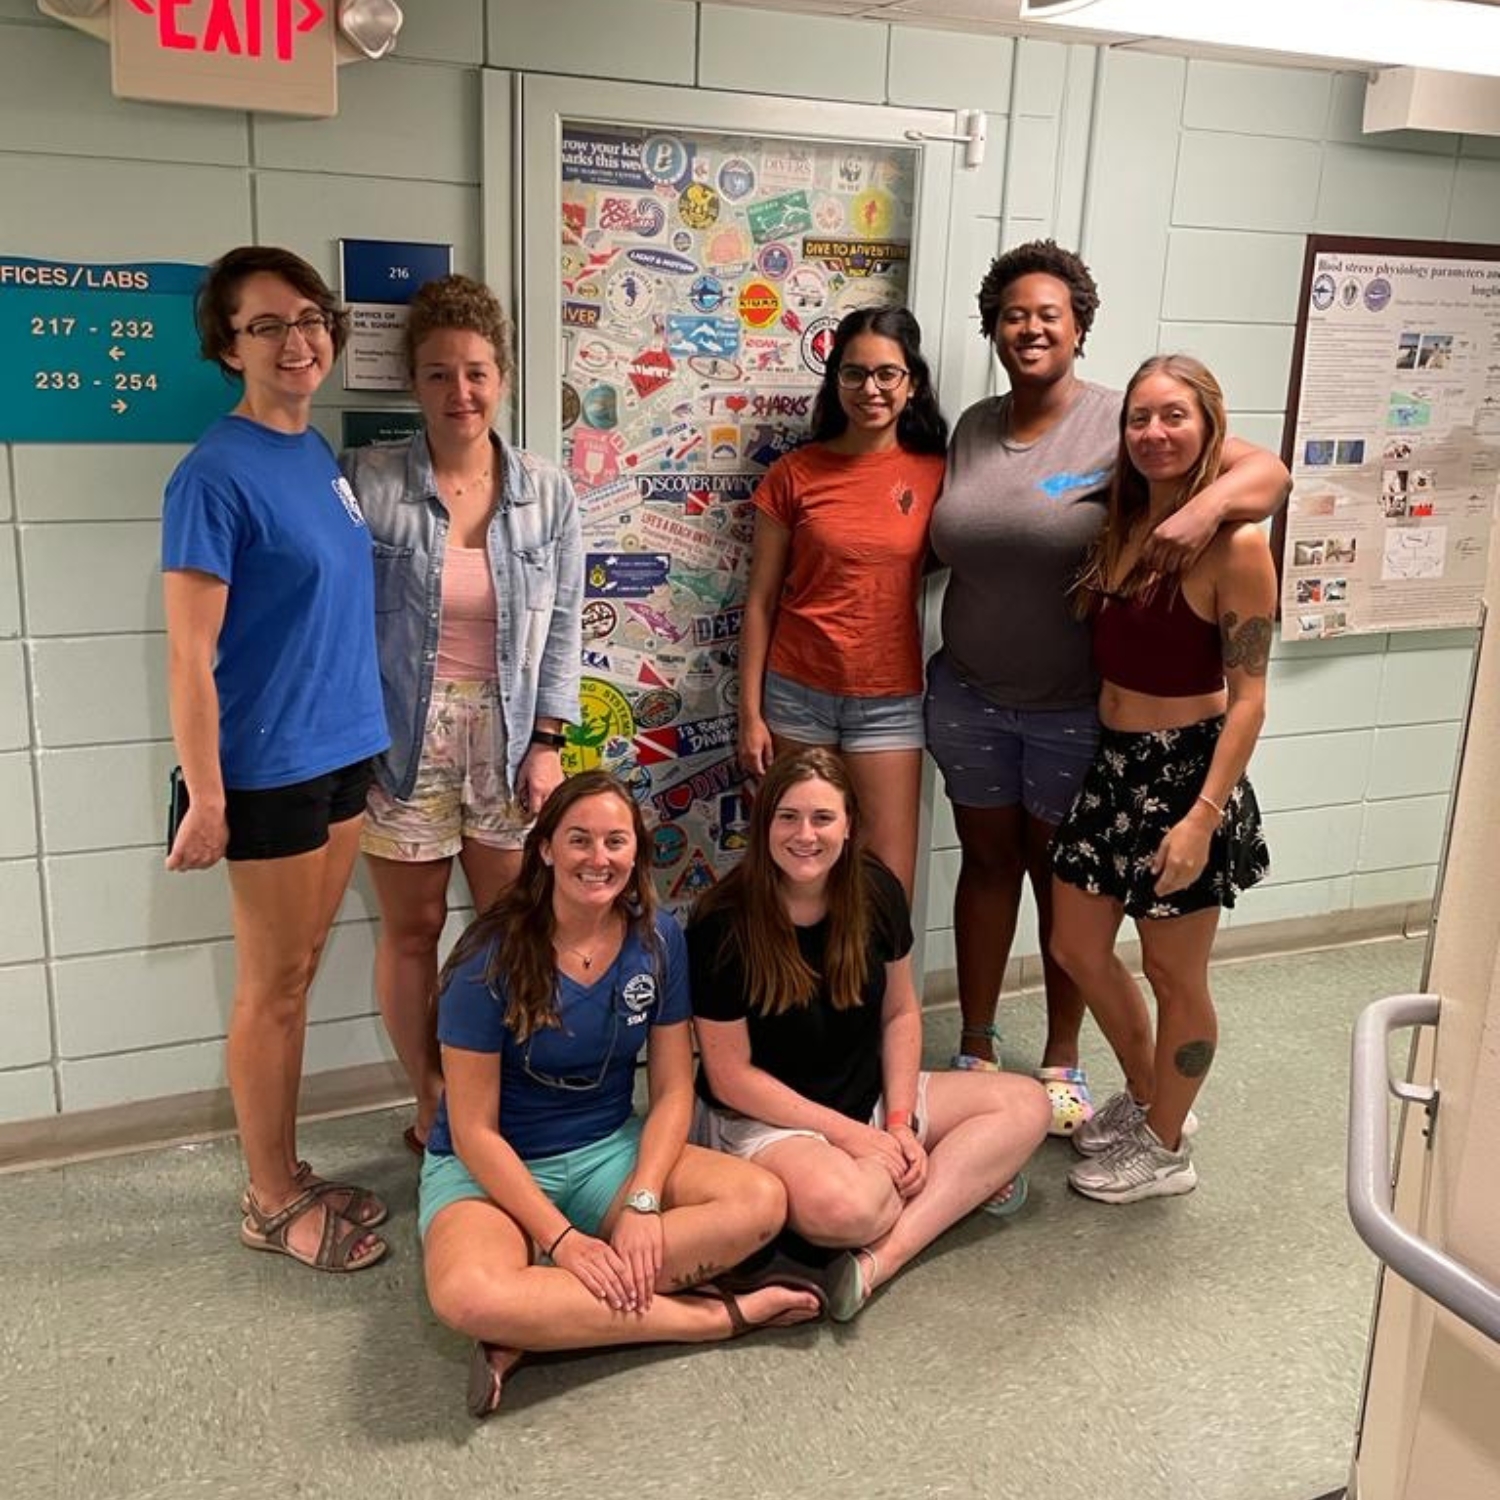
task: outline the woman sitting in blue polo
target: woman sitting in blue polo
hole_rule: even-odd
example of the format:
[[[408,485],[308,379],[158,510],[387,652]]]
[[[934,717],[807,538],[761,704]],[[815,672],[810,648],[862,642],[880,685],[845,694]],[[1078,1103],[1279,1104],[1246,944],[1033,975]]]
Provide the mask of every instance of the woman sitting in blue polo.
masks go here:
[[[423,1159],[419,1213],[430,1302],[441,1320],[476,1339],[468,1386],[468,1409],[479,1418],[499,1408],[504,1380],[527,1352],[625,1343],[720,1340],[762,1326],[791,1324],[817,1316],[820,1302],[811,1291],[772,1285],[734,1298],[710,1281],[772,1239],[784,1223],[787,1199],[779,1181],[761,1168],[685,1144],[694,1102],[685,942],[674,917],[655,913],[646,836],[638,806],[623,787],[605,772],[588,772],[562,783],[547,800],[526,840],[519,879],[461,938],[442,976],[438,1025],[446,1087]],[[650,1101],[644,1118],[632,1113],[634,1067],[646,1047]]]

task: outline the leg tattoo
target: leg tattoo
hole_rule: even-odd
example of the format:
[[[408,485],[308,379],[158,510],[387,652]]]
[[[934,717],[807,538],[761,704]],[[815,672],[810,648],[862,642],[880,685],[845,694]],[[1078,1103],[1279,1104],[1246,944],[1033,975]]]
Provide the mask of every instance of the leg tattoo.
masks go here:
[[[1174,1064],[1177,1071],[1181,1076],[1189,1078],[1200,1078],[1207,1073],[1215,1055],[1215,1048],[1212,1042],[1204,1040],[1187,1043],[1178,1048],[1174,1056]]]

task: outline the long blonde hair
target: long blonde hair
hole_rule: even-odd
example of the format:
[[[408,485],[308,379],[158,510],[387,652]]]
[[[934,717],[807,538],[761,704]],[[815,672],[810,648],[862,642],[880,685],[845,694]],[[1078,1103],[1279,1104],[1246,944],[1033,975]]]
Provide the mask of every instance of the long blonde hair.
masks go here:
[[[1202,362],[1186,354],[1160,354],[1143,361],[1129,381],[1121,405],[1119,446],[1108,499],[1105,525],[1086,556],[1075,587],[1078,612],[1085,616],[1093,612],[1107,593],[1123,598],[1150,597],[1162,576],[1139,559],[1112,589],[1110,585],[1135,525],[1150,512],[1149,483],[1131,461],[1126,436],[1131,397],[1141,382],[1154,375],[1165,375],[1191,389],[1205,424],[1205,440],[1194,467],[1181,479],[1173,507],[1175,511],[1214,481],[1220,473],[1227,423],[1224,396],[1218,381]]]

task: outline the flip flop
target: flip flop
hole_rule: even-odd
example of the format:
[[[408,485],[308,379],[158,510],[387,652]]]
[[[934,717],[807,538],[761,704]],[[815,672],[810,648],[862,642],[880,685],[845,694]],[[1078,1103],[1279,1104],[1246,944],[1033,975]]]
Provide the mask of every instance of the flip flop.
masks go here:
[[[980,1209],[994,1217],[1007,1217],[1019,1211],[1026,1203],[1029,1191],[1027,1178],[1024,1173],[1019,1173],[995,1195],[981,1204]]]
[[[800,1323],[814,1321],[814,1317],[797,1319],[790,1323],[776,1321],[785,1314],[775,1314],[769,1319],[755,1324],[748,1321],[734,1294],[716,1282],[706,1282],[676,1295],[688,1298],[717,1299],[727,1311],[731,1327],[730,1338],[738,1338],[748,1333],[771,1328],[796,1326]],[[811,1291],[814,1296],[818,1295],[813,1287],[795,1289]]]
[[[829,1266],[829,1315],[835,1322],[848,1323],[861,1311],[872,1295],[874,1278],[878,1273],[878,1264],[874,1251],[862,1247],[845,1252]],[[861,1257],[868,1258],[868,1274]]]
[[[714,1278],[721,1291],[736,1294],[751,1292],[773,1285],[808,1292],[816,1298],[822,1313],[829,1311],[829,1289],[826,1275],[780,1251],[774,1251],[765,1263],[748,1269],[734,1268]]]
[[[516,1351],[516,1359],[498,1380],[488,1357],[495,1346],[476,1340],[473,1346],[468,1371],[466,1391],[466,1408],[470,1416],[478,1420],[484,1420],[499,1411],[503,1399],[504,1383],[527,1359],[524,1351]]]

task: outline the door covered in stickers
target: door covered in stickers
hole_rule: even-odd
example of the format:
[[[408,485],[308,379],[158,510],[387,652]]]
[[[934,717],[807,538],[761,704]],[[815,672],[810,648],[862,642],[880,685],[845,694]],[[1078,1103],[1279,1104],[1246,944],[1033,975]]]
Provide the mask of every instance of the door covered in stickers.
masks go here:
[[[562,134],[560,249],[563,342],[562,451],[580,496],[586,552],[583,713],[563,757],[569,773],[599,764],[624,777],[650,809],[660,894],[671,905],[685,905],[718,877],[744,846],[748,812],[735,755],[738,638],[753,526],[752,491],[769,464],[805,439],[828,347],[841,315],[860,307],[907,301],[916,153],[791,140],[615,128],[565,121]]]

